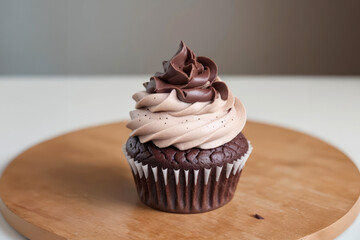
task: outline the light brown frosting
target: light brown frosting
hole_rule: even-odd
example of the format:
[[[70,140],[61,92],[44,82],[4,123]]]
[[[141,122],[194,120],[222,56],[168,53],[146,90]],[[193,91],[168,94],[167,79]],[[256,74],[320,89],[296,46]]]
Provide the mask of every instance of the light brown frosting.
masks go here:
[[[246,112],[244,107],[240,100],[234,97],[230,90],[226,100],[221,99],[220,93],[213,101],[203,102],[187,103],[179,100],[175,89],[169,93],[154,93],[150,94],[144,91],[139,92],[133,95],[133,99],[136,101],[136,110],[130,112],[131,121],[126,126],[132,130],[131,136],[138,136],[142,143],[152,141],[157,147],[162,148],[172,145],[181,150],[184,150],[196,147],[203,149],[208,149],[220,146],[230,141],[242,131],[246,121]]]

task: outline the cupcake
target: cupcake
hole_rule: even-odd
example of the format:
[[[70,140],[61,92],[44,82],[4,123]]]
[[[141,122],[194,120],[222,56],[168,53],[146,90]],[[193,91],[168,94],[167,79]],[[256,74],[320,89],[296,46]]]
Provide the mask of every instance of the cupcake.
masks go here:
[[[134,93],[133,98],[136,102],[135,110],[130,112],[131,121],[126,125],[132,132],[123,150],[131,168],[139,196],[142,202],[152,208],[168,212],[181,213],[196,213],[208,211],[221,207],[230,201],[233,197],[242,171],[252,149],[251,145],[241,132],[246,122],[246,111],[240,100],[233,96],[225,83],[219,78],[216,64],[210,59],[206,57],[198,57],[181,41],[178,51],[169,61],[163,61],[164,72],[157,72],[148,82],[144,83],[145,91]]]

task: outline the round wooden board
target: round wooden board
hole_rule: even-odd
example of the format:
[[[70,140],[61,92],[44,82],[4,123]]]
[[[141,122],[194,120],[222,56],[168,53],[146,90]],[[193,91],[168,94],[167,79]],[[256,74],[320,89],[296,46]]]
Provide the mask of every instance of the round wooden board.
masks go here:
[[[234,199],[224,207],[207,213],[187,215],[166,213],[154,210],[142,204],[137,196],[130,169],[120,148],[128,138],[129,132],[125,127],[125,123],[121,122],[77,131],[47,141],[31,148],[13,160],[4,172],[0,182],[0,191],[2,202],[0,208],[4,217],[18,232],[31,239],[178,239],[332,239],[346,229],[356,217],[360,209],[360,173],[350,159],[337,149],[313,137],[291,130],[264,124],[252,122],[247,123],[244,133],[254,146],[254,150],[243,172]],[[266,219],[260,220],[254,218],[253,214],[259,214]]]

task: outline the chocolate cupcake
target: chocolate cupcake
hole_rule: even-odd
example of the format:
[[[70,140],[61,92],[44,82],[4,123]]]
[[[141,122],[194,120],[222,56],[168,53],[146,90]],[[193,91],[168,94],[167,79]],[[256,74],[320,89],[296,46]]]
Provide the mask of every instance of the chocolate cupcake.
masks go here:
[[[234,97],[225,84],[217,75],[217,65],[207,57],[198,57],[181,41],[178,52],[168,61],[163,62],[164,72],[155,74],[150,80],[144,84],[146,90],[134,94],[133,98],[136,102],[136,110],[130,112],[131,121],[126,126],[133,131],[123,150],[132,170],[137,190],[142,202],[153,208],[168,212],[183,213],[195,213],[209,211],[222,206],[231,200],[235,192],[240,175],[252,149],[250,144],[241,132],[245,124],[246,114],[244,106],[238,99]]]

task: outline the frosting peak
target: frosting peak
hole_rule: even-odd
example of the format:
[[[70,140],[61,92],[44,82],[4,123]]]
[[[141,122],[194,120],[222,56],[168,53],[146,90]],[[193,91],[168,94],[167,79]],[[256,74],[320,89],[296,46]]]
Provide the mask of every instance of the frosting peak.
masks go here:
[[[212,60],[206,57],[196,57],[193,51],[188,48],[182,40],[179,47],[179,48],[175,55],[168,61],[163,62],[164,73],[157,72],[150,80],[149,82],[144,83],[147,93],[169,93],[173,90],[176,90],[177,96],[180,101],[188,103],[205,102],[216,99],[219,92],[222,100],[226,100],[228,97],[228,88],[224,82],[218,81],[217,74],[217,66]]]

